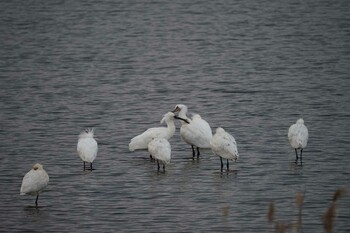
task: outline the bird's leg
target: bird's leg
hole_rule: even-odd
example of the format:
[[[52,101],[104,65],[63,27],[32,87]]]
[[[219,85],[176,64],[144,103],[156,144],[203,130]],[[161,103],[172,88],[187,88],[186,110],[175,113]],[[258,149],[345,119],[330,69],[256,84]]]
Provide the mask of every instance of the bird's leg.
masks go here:
[[[37,194],[36,201],[35,202],[37,208],[38,206],[38,200],[39,194]]]
[[[229,169],[229,160],[227,158],[227,172]]]
[[[158,172],[160,169],[159,160],[157,160]]]
[[[197,147],[197,148],[197,157],[198,159],[200,154],[199,147]]]
[[[221,165],[221,173],[223,170],[223,164],[222,157],[220,157]]]
[[[84,168],[83,168],[85,172],[85,161],[83,161]]]
[[[92,171],[93,170],[92,167],[92,163],[90,163],[90,170]]]
[[[150,155],[150,160],[153,161],[153,158],[151,154]]]
[[[163,172],[165,172],[165,164],[163,164]]]
[[[303,149],[301,149],[300,158],[301,164],[302,166],[302,155]]]
[[[195,156],[195,152],[193,144],[191,147],[192,147],[193,158],[193,160]]]
[[[297,150],[295,147],[296,159],[295,163],[297,164],[298,159],[298,155]]]

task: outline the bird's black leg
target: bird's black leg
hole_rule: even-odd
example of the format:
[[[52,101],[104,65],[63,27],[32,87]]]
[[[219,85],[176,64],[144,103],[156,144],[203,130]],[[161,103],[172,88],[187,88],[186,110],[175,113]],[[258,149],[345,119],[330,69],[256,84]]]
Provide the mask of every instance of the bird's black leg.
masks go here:
[[[193,145],[190,147],[192,147],[193,159],[195,156],[195,150]]]
[[[150,160],[153,161],[153,158],[151,154],[150,155]]]
[[[37,208],[38,206],[38,200],[39,194],[37,194],[36,201],[35,202]]]
[[[158,172],[160,169],[159,160],[157,160]]]
[[[85,161],[83,161],[84,168],[83,168],[85,172]]]
[[[90,163],[90,170],[92,171],[93,170],[92,165],[92,163]]]
[[[296,160],[295,162],[297,165],[298,157],[297,149],[295,149],[296,156]]]
[[[229,169],[229,160],[227,158],[227,172]]]
[[[165,172],[165,164],[163,164],[163,172]]]
[[[223,170],[223,164],[222,157],[220,157],[221,165],[221,173]]]
[[[197,148],[197,157],[198,159],[200,154],[199,147],[197,147]]]
[[[301,149],[300,158],[301,164],[302,166],[302,155],[303,149]]]

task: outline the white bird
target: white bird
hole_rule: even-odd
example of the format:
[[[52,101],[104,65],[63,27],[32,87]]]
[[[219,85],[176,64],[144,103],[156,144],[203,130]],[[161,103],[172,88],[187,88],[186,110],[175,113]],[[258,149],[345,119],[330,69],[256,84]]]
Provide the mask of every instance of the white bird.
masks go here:
[[[290,144],[295,150],[296,155],[296,159],[295,163],[299,162],[298,161],[298,154],[297,150],[300,149],[300,160],[302,165],[302,153],[303,149],[307,146],[308,138],[308,130],[306,126],[304,125],[304,121],[301,117],[300,119],[298,119],[296,123],[290,126],[288,133],[288,137]]]
[[[198,148],[197,149],[197,158],[200,154],[199,149],[202,148],[206,149],[210,148],[210,141],[212,137],[212,131],[210,126],[207,121],[201,118],[200,114],[194,114],[191,119],[186,116],[188,110],[187,106],[182,104],[178,104],[173,111],[174,113],[178,113],[178,116],[183,119],[186,119],[189,123],[185,122],[181,122],[182,124],[180,129],[180,133],[181,137],[187,144],[191,145],[192,149],[193,157],[195,157],[195,151],[194,147]]]
[[[221,172],[223,169],[223,163],[222,158],[227,159],[227,170],[229,170],[229,160],[237,160],[239,156],[237,148],[237,144],[233,136],[226,132],[223,128],[219,127],[218,127],[210,142],[212,151],[214,154],[220,157],[221,165]]]
[[[36,163],[33,167],[24,177],[22,181],[22,183],[20,191],[20,195],[37,195],[35,203],[37,207],[38,205],[38,199],[39,195],[48,184],[49,180],[49,177],[46,171],[44,170],[42,165],[38,163]]]
[[[90,170],[94,170],[92,168],[92,164],[95,159],[97,155],[98,150],[98,146],[97,142],[94,138],[94,129],[86,129],[86,130],[80,133],[77,145],[77,152],[84,164],[84,171],[85,169],[85,162],[91,163],[90,164]]]
[[[167,139],[163,138],[153,138],[148,145],[148,150],[150,154],[153,158],[157,160],[158,170],[159,172],[160,166],[160,164],[158,163],[162,162],[163,164],[163,171],[165,171],[165,164],[169,164],[171,159],[171,146]]]
[[[163,117],[160,123],[162,124],[165,122],[167,125],[167,127],[160,127],[150,128],[141,134],[136,136],[132,138],[129,144],[129,150],[131,151],[140,150],[144,149],[144,150],[148,149],[148,145],[150,141],[154,138],[164,138],[168,140],[173,137],[173,136],[175,132],[175,127],[174,118],[178,118],[180,117],[176,117],[174,113],[170,112],[167,112]]]

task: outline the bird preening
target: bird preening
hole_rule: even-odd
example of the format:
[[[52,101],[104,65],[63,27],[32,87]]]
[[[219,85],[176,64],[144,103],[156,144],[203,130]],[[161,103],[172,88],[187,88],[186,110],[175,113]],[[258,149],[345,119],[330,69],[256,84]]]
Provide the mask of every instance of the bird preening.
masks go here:
[[[190,119],[187,115],[188,109],[186,105],[181,104],[177,104],[172,112],[177,114],[182,119],[181,124],[180,133],[181,137],[185,142],[191,146],[192,150],[192,154],[193,158],[197,155],[197,159],[200,155],[200,148],[207,149],[211,149],[210,142],[212,135],[212,131],[210,126],[208,122],[201,118],[200,114],[194,114]]]
[[[49,177],[46,171],[44,170],[42,165],[38,163],[36,163],[28,173],[26,173],[22,181],[22,183],[20,191],[20,195],[31,195],[36,196],[36,199],[35,204],[37,208],[38,206],[38,201],[39,195],[48,184],[49,182]]]
[[[295,124],[291,125],[288,131],[288,136],[289,142],[292,147],[295,151],[296,157],[295,163],[297,164],[300,156],[300,160],[301,166],[302,164],[302,153],[304,148],[306,148],[308,140],[308,130],[306,126],[304,124],[304,120],[301,118],[297,120]],[[300,155],[299,157],[298,154],[298,150],[300,150]]]
[[[237,144],[233,136],[228,133],[221,127],[217,128],[215,135],[212,134],[211,128],[208,122],[201,118],[200,114],[194,114],[191,118],[187,116],[188,109],[186,105],[181,104],[177,104],[174,110],[165,114],[160,123],[166,123],[168,127],[158,127],[150,128],[130,140],[129,147],[129,151],[142,150],[148,150],[151,160],[157,160],[158,170],[160,169],[160,165],[163,164],[163,170],[165,170],[165,165],[169,163],[171,158],[171,146],[169,141],[174,135],[176,127],[173,119],[179,119],[181,123],[180,132],[181,138],[192,147],[192,158],[199,158],[200,154],[200,149],[211,149],[214,155],[220,156],[221,166],[221,172],[223,169],[223,159],[226,159],[226,164],[227,172],[229,169],[229,160],[233,160],[236,161],[239,157],[237,148]]]

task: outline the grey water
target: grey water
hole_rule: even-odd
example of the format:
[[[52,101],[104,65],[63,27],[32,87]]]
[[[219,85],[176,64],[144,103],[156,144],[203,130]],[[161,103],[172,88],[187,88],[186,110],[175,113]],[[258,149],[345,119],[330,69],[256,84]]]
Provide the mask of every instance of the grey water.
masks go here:
[[[250,0],[188,1],[94,1],[4,1],[0,3],[0,231],[7,232],[274,232],[274,225],[267,221],[268,203],[275,202],[275,221],[290,223],[298,221],[298,210],[294,200],[297,192],[305,195],[302,211],[302,232],[324,232],[322,218],[330,205],[334,192],[339,188],[346,188],[349,193],[337,202],[337,214],[334,219],[334,232],[350,232],[350,136],[349,132],[350,102],[350,0],[265,1]],[[235,137],[240,155],[236,163],[230,163],[231,172],[220,172],[220,159],[209,150],[203,150],[199,159],[192,160],[191,147],[181,140],[178,121],[176,133],[170,141],[172,148],[172,159],[165,172],[158,172],[156,164],[150,162],[148,151],[129,152],[128,145],[130,139],[148,128],[160,126],[161,117],[180,103],[187,105],[191,113],[198,113],[211,125],[213,132],[219,125]],[[39,208],[34,208],[35,196],[19,196],[22,178],[37,161],[42,164],[50,176],[50,183],[39,198]],[[78,134],[86,128],[94,128],[99,148],[93,171],[83,171],[83,165],[76,151]],[[303,154],[303,166],[296,166],[294,150],[290,147],[287,137],[288,127],[302,117],[309,130],[309,143]]]

